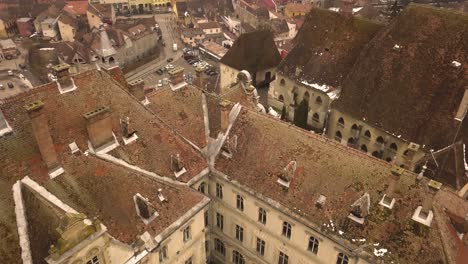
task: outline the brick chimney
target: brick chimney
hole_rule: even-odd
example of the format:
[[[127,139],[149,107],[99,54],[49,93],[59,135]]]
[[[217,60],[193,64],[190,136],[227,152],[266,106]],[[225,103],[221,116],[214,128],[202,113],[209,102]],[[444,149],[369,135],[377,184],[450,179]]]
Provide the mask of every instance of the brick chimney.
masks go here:
[[[146,99],[146,97],[144,91],[144,86],[145,84],[143,80],[142,79],[138,79],[128,83],[128,88],[130,93],[134,96],[141,102],[145,101]]]
[[[170,86],[173,91],[177,90],[181,88],[185,87],[186,84],[183,77],[184,73],[184,68],[183,68],[179,66],[175,68],[169,71],[168,71],[170,78]]]
[[[102,147],[104,145],[113,141],[114,141],[110,112],[111,112],[109,107],[102,107],[86,113],[82,116],[87,120],[87,130],[89,139],[93,147],[96,148]]]
[[[196,74],[196,80],[195,85],[202,89],[206,88],[204,86],[204,81],[202,76],[203,74],[203,69],[199,67],[198,66],[195,70]]]
[[[74,90],[77,88],[73,80],[70,75],[69,69],[70,67],[71,66],[65,63],[61,63],[63,64],[58,64],[52,67],[53,71],[57,78],[57,85],[60,92],[61,94],[66,93]]]
[[[61,166],[50,134],[47,117],[44,112],[43,108],[44,104],[43,102],[39,100],[26,105],[25,106],[31,121],[33,133],[36,139],[37,144],[43,160],[45,163],[49,171],[49,176],[53,178],[63,173],[63,169]]]

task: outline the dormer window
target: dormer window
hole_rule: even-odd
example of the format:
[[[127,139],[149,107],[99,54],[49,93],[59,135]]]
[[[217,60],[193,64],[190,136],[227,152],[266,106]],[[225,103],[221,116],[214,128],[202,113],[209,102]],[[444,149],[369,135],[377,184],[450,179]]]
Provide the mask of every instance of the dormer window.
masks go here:
[[[432,210],[424,210],[422,206],[418,206],[414,213],[412,217],[412,221],[413,220],[429,227],[431,224],[433,218],[433,214]]]
[[[155,218],[159,216],[158,212],[154,209],[154,206],[150,203],[148,198],[143,197],[141,194],[137,193],[133,198],[134,201],[137,214],[142,220],[146,225],[153,221]]]
[[[297,165],[296,161],[291,161],[283,170],[281,174],[279,176],[277,182],[281,185],[286,188],[289,188],[290,184],[291,181],[295,173]]]
[[[365,218],[369,214],[370,208],[370,197],[368,193],[366,193],[362,196],[351,205],[351,211],[349,215],[348,214],[348,218],[360,224],[364,224]]]
[[[385,194],[384,194],[380,202],[378,203],[381,205],[389,209],[392,209],[395,203],[395,199],[390,197]]]
[[[232,137],[230,137],[229,134],[225,142],[222,147],[222,155],[229,159],[232,158],[233,155],[236,151],[237,153],[237,135],[235,135]]]
[[[180,155],[178,154],[174,155],[176,156],[171,155],[171,169],[174,173],[175,177],[177,178],[184,174],[186,171],[180,159]]]

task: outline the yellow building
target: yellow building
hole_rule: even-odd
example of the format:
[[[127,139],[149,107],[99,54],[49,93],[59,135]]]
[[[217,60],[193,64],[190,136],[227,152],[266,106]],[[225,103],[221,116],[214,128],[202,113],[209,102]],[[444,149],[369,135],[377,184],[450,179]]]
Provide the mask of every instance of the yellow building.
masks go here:
[[[312,9],[312,5],[309,3],[302,4],[300,3],[289,3],[285,6],[284,11],[284,15],[288,17],[304,16]]]

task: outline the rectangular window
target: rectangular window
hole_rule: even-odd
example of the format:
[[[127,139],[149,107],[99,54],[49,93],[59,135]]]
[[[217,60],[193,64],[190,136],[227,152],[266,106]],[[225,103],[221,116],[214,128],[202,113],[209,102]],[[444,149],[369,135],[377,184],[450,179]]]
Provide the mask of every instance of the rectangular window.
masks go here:
[[[221,230],[223,230],[224,225],[223,221],[224,223],[223,218],[224,218],[222,214],[217,213],[216,218],[216,223],[217,227]]]
[[[183,231],[183,241],[186,242],[191,239],[191,229],[189,225],[188,227],[186,227]]]
[[[162,247],[159,251],[159,262],[161,263],[165,260],[167,259],[167,246]]]
[[[289,256],[284,253],[280,251],[279,257],[278,264],[288,264]]]
[[[256,247],[256,252],[261,255],[264,256],[265,250],[265,241],[259,238],[257,238]]]
[[[238,209],[242,211],[244,210],[244,201],[242,196],[238,195],[237,196],[237,203],[236,201],[237,209]]]
[[[223,199],[223,190],[222,186],[218,183],[216,183],[216,197],[220,199]]]
[[[209,218],[209,214],[208,211],[205,211],[204,214],[204,226],[207,227],[208,225]]]
[[[289,240],[291,237],[291,225],[287,222],[285,221],[283,222],[282,235],[288,238]]]
[[[265,225],[266,223],[266,219],[267,215],[266,214],[266,210],[262,208],[259,208],[258,213],[258,221],[263,224]]]
[[[243,227],[242,227],[238,225],[236,225],[236,239],[242,242],[243,240],[243,231],[244,231]]]
[[[209,251],[209,241],[205,241],[205,252],[208,253]]]
[[[215,238],[215,250],[222,255],[225,256],[225,247],[223,242],[219,239]]]

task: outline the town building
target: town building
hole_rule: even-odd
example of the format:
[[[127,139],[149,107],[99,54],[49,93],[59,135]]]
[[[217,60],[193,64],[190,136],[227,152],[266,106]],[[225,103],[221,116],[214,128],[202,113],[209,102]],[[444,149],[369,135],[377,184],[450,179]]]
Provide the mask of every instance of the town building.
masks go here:
[[[86,14],[88,22],[90,29],[97,28],[99,28],[103,23],[112,25],[116,22],[116,18],[114,6],[111,4],[105,4],[89,3]]]
[[[235,11],[243,25],[245,23],[251,25],[255,29],[259,29],[264,27],[267,25],[270,18],[269,10],[266,7],[253,4],[243,0],[236,0],[234,5]]]
[[[342,86],[342,82],[352,67],[361,50],[379,30],[381,26],[372,22],[352,17],[348,18],[343,14],[321,9],[314,8],[307,16],[304,24],[293,41],[294,47],[278,67],[275,81],[271,83],[268,100],[268,105],[274,108],[277,112],[282,113],[284,119],[291,121],[298,126],[320,132],[324,129],[331,102],[339,96]],[[345,42],[337,41],[345,35],[349,36],[350,40]]]
[[[284,15],[288,17],[304,16],[312,9],[312,5],[309,3],[289,3],[285,6],[284,11]]]
[[[10,14],[5,13],[1,13],[0,16],[0,38],[8,38],[12,37],[19,32],[16,26],[15,20],[14,16],[13,18]]]
[[[34,20],[34,27],[36,31],[36,33],[41,34],[44,36],[44,29],[46,32],[46,36],[52,36],[56,37],[59,33],[58,31],[57,20],[60,14],[60,9],[55,5],[51,5],[45,10],[44,10],[37,15]]]
[[[205,39],[205,35],[204,31],[200,28],[186,28],[182,30],[181,35],[182,42],[190,46],[195,47]]]
[[[231,84],[235,83],[238,73],[243,70],[246,70],[251,73],[254,86],[268,85],[275,77],[276,68],[282,59],[274,42],[272,32],[265,30],[261,30],[243,34],[235,41],[233,45],[223,57],[220,62],[220,72],[221,76],[220,81],[221,90],[228,89]]]
[[[16,58],[19,54],[19,49],[18,51],[17,46],[15,43],[12,39],[0,39],[0,59],[11,59]]]
[[[215,42],[219,44],[221,44],[224,39],[224,35],[221,29],[221,27],[219,23],[214,21],[207,21],[209,22],[198,23],[198,27],[202,29],[204,33],[205,38],[203,38],[207,41],[210,41]]]
[[[64,12],[60,15],[60,16],[57,23],[58,23],[58,27],[60,34],[62,40],[65,41],[71,42],[75,41],[75,36],[76,34],[79,30],[79,20],[74,17],[68,13]]]

